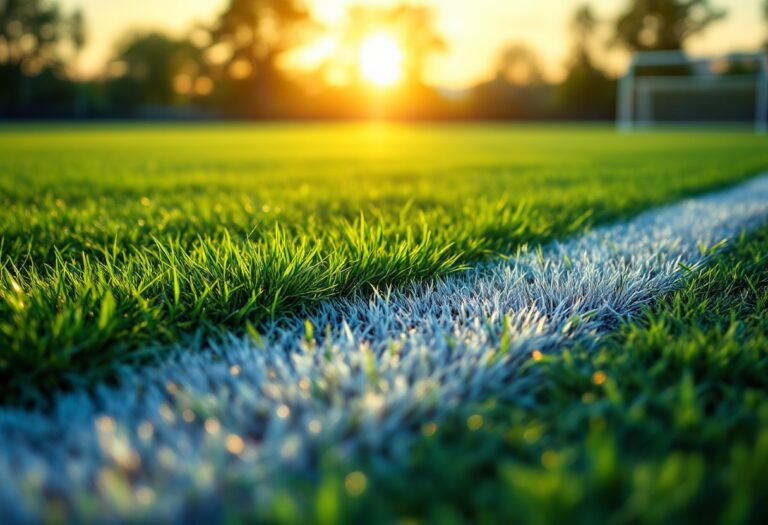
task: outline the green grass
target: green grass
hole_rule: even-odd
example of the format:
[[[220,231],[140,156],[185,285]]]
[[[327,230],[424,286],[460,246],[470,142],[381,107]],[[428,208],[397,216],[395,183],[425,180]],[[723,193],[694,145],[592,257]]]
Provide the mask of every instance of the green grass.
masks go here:
[[[46,392],[109,378],[119,364],[147,361],[175,343],[192,346],[225,330],[257,330],[261,323],[309,308],[318,301],[443,274],[528,243],[563,237],[595,224],[623,218],[649,206],[730,184],[768,168],[766,140],[748,134],[665,134],[621,136],[606,128],[471,126],[393,126],[369,125],[195,126],[41,126],[0,128],[0,384],[0,394],[6,402],[36,402]]]
[[[741,240],[692,277],[680,291],[662,299],[636,322],[625,324],[594,348],[580,347],[527,364],[540,372],[541,386],[529,399],[520,399],[513,405],[492,400],[481,406],[469,407],[438,427],[425,425],[423,436],[399,468],[361,463],[354,479],[367,480],[364,493],[350,496],[348,470],[326,469],[320,488],[301,501],[288,498],[278,499],[274,518],[296,521],[312,516],[316,521],[327,511],[328,522],[355,522],[363,519],[387,523],[400,518],[443,523],[670,523],[764,524],[768,487],[768,229],[764,228],[753,237]]]

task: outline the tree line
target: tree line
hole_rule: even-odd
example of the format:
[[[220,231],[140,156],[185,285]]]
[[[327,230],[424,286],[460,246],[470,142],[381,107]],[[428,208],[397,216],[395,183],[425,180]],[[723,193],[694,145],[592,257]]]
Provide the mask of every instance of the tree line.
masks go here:
[[[499,51],[492,80],[480,83],[456,98],[423,81],[427,60],[449,48],[446,38],[438,32],[431,9],[405,4],[390,8],[359,6],[350,9],[339,39],[351,50],[372,30],[382,26],[395,33],[406,51],[403,80],[384,95],[361,81],[354,58],[339,52],[312,71],[299,73],[284,66],[291,53],[325,31],[300,0],[230,0],[220,16],[179,39],[157,31],[124,35],[99,79],[84,81],[74,78],[71,68],[85,44],[83,13],[65,12],[53,0],[0,0],[0,117],[20,118],[157,117],[300,118],[351,118],[382,114],[397,118],[463,118],[512,119],[539,118],[608,119],[614,116],[616,83],[601,61],[599,50],[609,47],[632,51],[683,50],[686,42],[727,15],[708,0],[627,0],[618,18],[601,20],[587,4],[575,10],[569,29],[571,46],[562,82],[548,82],[536,52],[522,43],[512,42]],[[764,1],[764,15],[768,21],[768,0]]]

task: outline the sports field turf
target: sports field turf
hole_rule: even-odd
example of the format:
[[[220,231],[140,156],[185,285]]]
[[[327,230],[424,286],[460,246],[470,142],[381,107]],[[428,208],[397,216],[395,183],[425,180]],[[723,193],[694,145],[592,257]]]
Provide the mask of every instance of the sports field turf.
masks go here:
[[[591,224],[617,220],[649,206],[730,184],[768,168],[768,152],[762,139],[746,134],[664,134],[619,136],[608,128],[472,126],[389,126],[367,125],[199,126],[195,127],[127,126],[0,128],[0,255],[3,293],[0,302],[0,383],[6,401],[38,401],[41,393],[109,377],[116,364],[144,360],[176,342],[192,345],[223,330],[257,331],[262,323],[312,306],[316,301],[450,272],[492,255],[512,253],[520,244],[564,237]]]
[[[736,133],[670,133],[619,135],[609,128],[574,126],[401,126],[347,125],[51,126],[0,128],[0,506],[9,522],[182,522],[389,523],[405,520],[447,523],[764,523],[768,462],[768,345],[765,336],[768,300],[768,176],[766,138]]]
[[[424,425],[422,440],[414,447],[404,469],[393,472],[380,464],[371,463],[326,474],[326,491],[337,499],[332,520],[367,521],[371,508],[382,524],[404,515],[433,522],[542,523],[765,523],[768,495],[768,230],[765,226],[750,238],[741,238],[688,280],[680,290],[666,295],[635,322],[626,323],[597,346],[583,346],[528,363],[544,376],[533,397],[515,402],[497,398],[463,408],[441,425]],[[363,497],[351,497],[342,485],[349,473],[366,472],[367,487]],[[284,511],[298,513],[301,509],[291,502]],[[438,502],[426,509],[423,501]],[[391,501],[400,504],[393,513]]]
[[[646,521],[666,519],[681,522],[698,515],[698,521],[741,522],[761,523],[767,517],[764,503],[768,497],[768,351],[767,327],[768,283],[768,229],[764,228],[749,239],[743,238],[696,275],[679,291],[662,299],[639,323],[625,325],[593,354],[579,348],[571,359],[554,360],[546,375],[552,378],[552,390],[543,397],[567,403],[549,413],[570,412],[569,423],[571,430],[592,419],[591,437],[578,436],[591,442],[594,465],[576,475],[592,478],[580,504],[582,514],[589,505],[584,502],[599,497],[599,483],[611,477],[620,488],[615,501],[633,501],[623,510],[628,517],[641,517],[647,511]],[[591,398],[598,370],[611,380]],[[588,415],[589,408],[576,410],[577,398],[584,404],[597,403],[598,411]],[[604,450],[600,450],[602,435],[606,438]],[[608,459],[613,452],[616,458],[611,466]],[[601,416],[608,423],[601,430]],[[666,439],[658,439],[661,432],[666,432]]]

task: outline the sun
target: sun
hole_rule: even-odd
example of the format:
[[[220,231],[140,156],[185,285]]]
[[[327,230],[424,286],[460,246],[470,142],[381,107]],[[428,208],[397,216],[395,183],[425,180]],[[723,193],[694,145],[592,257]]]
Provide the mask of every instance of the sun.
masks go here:
[[[403,64],[404,54],[396,39],[386,33],[382,32],[370,35],[361,42],[358,55],[358,64],[362,78],[375,85],[385,87],[393,85],[400,81],[403,75]]]

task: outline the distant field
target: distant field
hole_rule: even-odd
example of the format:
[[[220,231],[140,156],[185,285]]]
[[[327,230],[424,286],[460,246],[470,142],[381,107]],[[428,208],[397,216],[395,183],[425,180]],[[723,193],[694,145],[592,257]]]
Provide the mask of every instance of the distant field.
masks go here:
[[[608,128],[456,125],[438,126],[352,125],[42,126],[0,127],[0,393],[7,402],[32,401],[59,388],[109,378],[118,364],[145,360],[178,342],[193,342],[193,336],[213,337],[226,330],[255,332],[264,323],[287,314],[301,314],[318,301],[451,272],[493,255],[511,253],[522,244],[560,238],[593,225],[626,217],[650,206],[728,185],[768,169],[766,140],[749,134],[675,133],[622,136]]]

